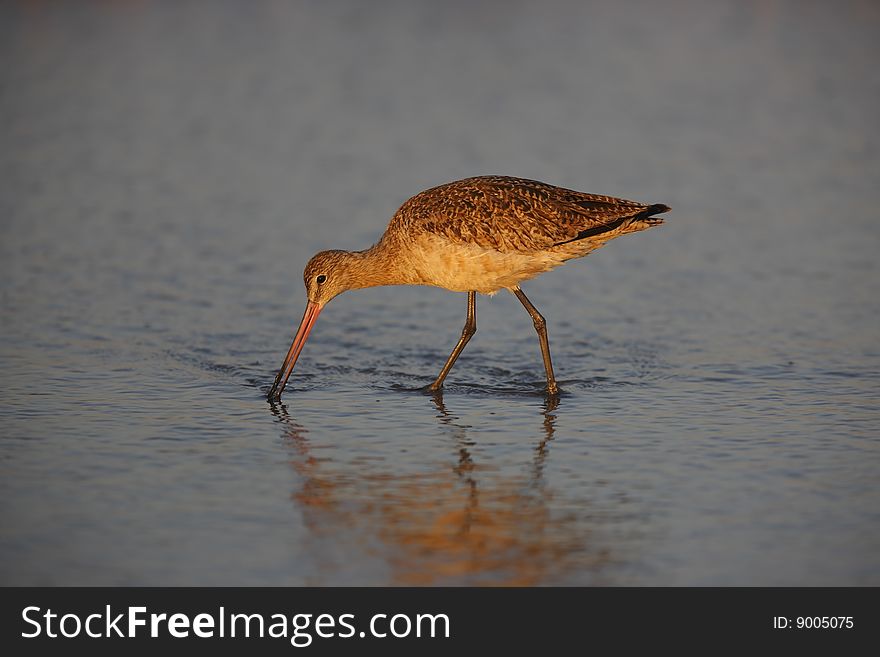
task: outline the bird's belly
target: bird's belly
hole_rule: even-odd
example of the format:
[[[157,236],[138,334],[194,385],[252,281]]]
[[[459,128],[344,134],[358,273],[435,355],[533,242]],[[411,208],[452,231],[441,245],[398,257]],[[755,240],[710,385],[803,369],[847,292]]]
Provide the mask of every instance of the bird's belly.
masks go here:
[[[521,282],[562,264],[564,258],[559,254],[546,251],[528,252],[504,252],[467,243],[459,243],[433,236],[426,236],[416,244],[412,252],[412,266],[420,284],[432,285],[455,291],[475,291],[486,294],[492,294],[504,288],[513,288]]]

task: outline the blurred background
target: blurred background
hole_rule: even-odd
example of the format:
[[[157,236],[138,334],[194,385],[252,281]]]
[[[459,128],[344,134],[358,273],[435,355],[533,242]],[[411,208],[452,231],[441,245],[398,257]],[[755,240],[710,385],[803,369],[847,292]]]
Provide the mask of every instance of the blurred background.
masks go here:
[[[879,8],[876,2],[488,2],[4,2],[0,12],[0,582],[24,585],[355,584],[880,585],[880,444],[880,271]],[[443,397],[422,394],[455,343],[465,316],[465,295],[426,288],[379,288],[342,296],[323,313],[279,407],[263,399],[305,306],[301,269],[318,249],[366,249],[405,199],[427,187],[482,173],[516,175],[586,191],[672,206],[665,226],[622,239],[523,287],[547,319],[562,396],[558,402],[543,397],[543,369],[531,322],[512,295],[477,300],[479,331],[451,373]]]

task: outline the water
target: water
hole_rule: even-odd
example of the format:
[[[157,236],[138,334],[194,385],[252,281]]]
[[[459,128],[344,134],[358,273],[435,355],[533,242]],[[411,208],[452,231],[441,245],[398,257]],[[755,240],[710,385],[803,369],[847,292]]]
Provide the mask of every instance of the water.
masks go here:
[[[82,3],[5,3],[0,12],[1,403],[0,408],[0,581],[5,584],[327,584],[880,585],[880,374],[880,186],[878,9],[874,3],[458,3]],[[664,227],[628,236],[523,287],[547,319],[562,398],[544,399],[541,358],[531,321],[511,294],[477,299],[478,332],[453,370],[441,398],[417,391],[435,376],[464,324],[466,295],[425,288],[383,288],[344,294],[324,311],[279,407],[263,399],[305,307],[301,268],[318,249],[368,247],[405,197],[450,179],[499,172],[673,207]]]

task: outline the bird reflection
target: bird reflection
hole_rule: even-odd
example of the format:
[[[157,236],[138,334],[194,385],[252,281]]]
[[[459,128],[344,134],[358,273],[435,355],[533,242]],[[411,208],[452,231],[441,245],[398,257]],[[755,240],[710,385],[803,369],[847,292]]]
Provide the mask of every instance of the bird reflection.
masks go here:
[[[554,438],[558,397],[547,397],[541,409],[537,443],[530,458],[514,474],[491,464],[475,443],[469,426],[447,408],[440,391],[430,397],[440,427],[450,438],[450,460],[415,472],[388,471],[388,462],[347,461],[317,458],[307,429],[290,416],[285,405],[272,404],[272,411],[283,425],[285,438],[291,449],[290,463],[301,481],[291,496],[304,515],[305,524],[319,544],[329,539],[338,554],[340,542],[353,541],[362,555],[385,563],[392,585],[514,585],[565,584],[569,573],[595,572],[609,561],[608,550],[594,545],[594,530],[576,511],[562,512],[559,504],[551,504],[555,492],[542,481]],[[325,563],[328,573],[340,564]],[[326,549],[318,559],[332,559]]]

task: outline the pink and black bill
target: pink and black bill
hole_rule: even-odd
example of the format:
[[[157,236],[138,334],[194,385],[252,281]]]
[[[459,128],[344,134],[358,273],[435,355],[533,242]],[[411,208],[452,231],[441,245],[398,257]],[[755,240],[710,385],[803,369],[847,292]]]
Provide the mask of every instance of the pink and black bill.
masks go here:
[[[309,301],[297,332],[282,365],[268,394],[268,401],[275,401],[279,400],[297,360],[310,333],[321,311],[322,307],[316,303]]]

